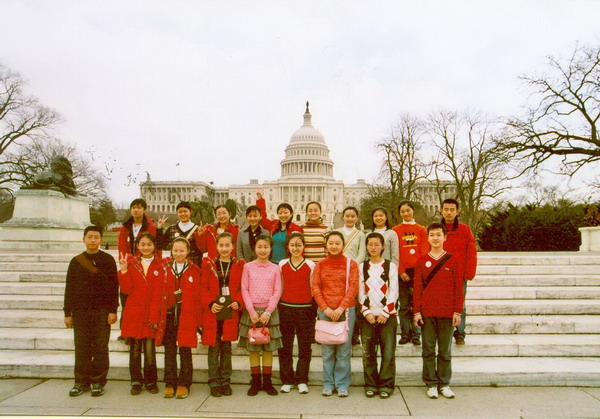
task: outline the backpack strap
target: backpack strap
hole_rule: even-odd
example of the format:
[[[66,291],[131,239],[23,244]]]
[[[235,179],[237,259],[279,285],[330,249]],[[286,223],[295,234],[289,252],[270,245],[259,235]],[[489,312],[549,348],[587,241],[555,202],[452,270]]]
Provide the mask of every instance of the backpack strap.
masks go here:
[[[423,282],[423,291],[426,288],[434,277],[443,266],[452,256],[452,254],[448,253],[446,253],[439,261],[438,263],[428,275],[426,278]]]

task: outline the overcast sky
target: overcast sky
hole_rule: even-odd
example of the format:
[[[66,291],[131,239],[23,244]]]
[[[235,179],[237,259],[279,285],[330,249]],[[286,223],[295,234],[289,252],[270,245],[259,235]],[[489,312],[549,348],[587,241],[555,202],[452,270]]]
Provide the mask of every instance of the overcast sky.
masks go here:
[[[403,111],[425,116],[430,110],[476,108],[500,117],[518,113],[527,95],[517,76],[541,69],[547,55],[569,55],[577,41],[587,45],[600,43],[600,1],[337,1],[99,1],[0,1],[0,62],[27,78],[29,91],[39,97],[42,103],[59,111],[65,120],[59,127],[59,136],[86,151],[93,151],[99,171],[108,162],[111,194],[117,203],[128,202],[139,194],[139,186],[127,179],[128,173],[143,181],[147,170],[154,180],[214,181],[216,185],[245,184],[251,179],[274,180],[280,176],[280,163],[291,134],[301,125],[305,101],[310,100],[314,126],[322,132],[330,149],[336,178],[352,184],[359,178],[374,179],[378,175],[380,158],[372,147]]]

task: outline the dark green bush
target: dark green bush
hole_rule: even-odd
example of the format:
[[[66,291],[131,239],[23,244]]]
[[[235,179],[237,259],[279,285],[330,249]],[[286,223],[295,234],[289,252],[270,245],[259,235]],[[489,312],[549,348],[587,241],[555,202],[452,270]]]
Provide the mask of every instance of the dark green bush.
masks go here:
[[[562,203],[556,206],[550,205],[536,205],[532,204],[517,206],[510,204],[505,208],[491,215],[488,222],[484,225],[479,236],[479,244],[482,250],[487,251],[574,251],[578,250],[581,243],[581,239],[578,228],[590,224],[590,205]]]

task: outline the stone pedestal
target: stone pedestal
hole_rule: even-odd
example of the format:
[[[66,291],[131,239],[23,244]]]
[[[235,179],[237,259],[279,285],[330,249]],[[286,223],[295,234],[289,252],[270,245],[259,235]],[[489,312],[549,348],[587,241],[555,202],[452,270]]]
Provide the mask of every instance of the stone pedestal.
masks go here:
[[[13,218],[0,225],[0,249],[41,249],[82,250],[83,229],[90,224],[89,205],[89,200],[82,197],[66,197],[60,192],[49,190],[20,190],[15,194],[16,198]]]
[[[580,251],[600,251],[600,226],[596,226],[594,227],[584,227],[578,228],[581,234],[582,242],[580,247]]]

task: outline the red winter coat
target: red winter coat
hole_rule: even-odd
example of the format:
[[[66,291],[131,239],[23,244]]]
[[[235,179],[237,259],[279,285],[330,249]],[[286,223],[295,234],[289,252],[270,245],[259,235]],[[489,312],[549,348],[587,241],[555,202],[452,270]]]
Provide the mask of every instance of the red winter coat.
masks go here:
[[[194,348],[198,346],[197,329],[202,325],[202,313],[200,297],[200,288],[201,272],[197,265],[191,263],[184,271],[181,277],[179,287],[182,291],[179,323],[177,327],[177,346]],[[176,302],[174,293],[178,288],[177,284],[178,280],[173,271],[171,259],[164,260],[166,272],[163,282],[156,285],[152,300],[150,318],[150,323],[158,325],[156,336],[156,345],[161,347],[166,327],[167,312]]]
[[[447,239],[444,244],[444,250],[450,253],[456,258],[458,273],[460,279],[472,280],[475,277],[477,265],[477,253],[476,244],[473,235],[469,226],[459,222],[457,230],[452,230],[453,224],[446,224],[447,232]]]
[[[217,272],[216,259],[204,258],[202,264],[201,293],[201,297],[203,313],[203,323],[202,344],[208,346],[216,346],[216,341],[217,323],[216,316],[210,309],[211,305],[216,301],[217,296],[221,294]],[[234,341],[238,339],[238,328],[239,318],[244,306],[241,291],[241,280],[244,264],[244,260],[234,260],[230,273],[229,287],[232,300],[238,302],[240,309],[234,312],[231,319],[224,320],[223,327],[222,341]]]
[[[139,256],[139,250],[135,246],[135,241],[132,230],[133,222],[133,217],[130,217],[122,226],[120,229],[118,239],[118,250],[120,254],[127,254]],[[148,216],[143,215],[142,226],[139,234],[146,232],[153,234],[156,238],[156,227],[153,221]]]
[[[256,205],[260,208],[261,212],[261,226],[269,231],[272,236],[280,230],[280,224],[279,220],[272,220],[267,218],[266,203],[265,199],[261,198],[256,201]],[[293,232],[297,231],[298,232],[303,233],[302,227],[294,223],[290,219],[286,233],[287,238]]]
[[[128,294],[128,299],[122,314],[121,336],[138,339],[155,337],[156,330],[150,327],[150,309],[155,286],[164,282],[166,274],[166,270],[162,259],[155,257],[148,268],[147,275],[145,275],[139,259],[129,255],[127,272],[124,274],[119,270],[118,275],[121,292]]]
[[[216,246],[216,240],[218,236],[218,226],[216,225],[208,224],[200,237],[196,242],[198,247],[202,249],[206,249],[209,258],[212,259],[216,258],[218,254]],[[233,237],[233,249],[232,256],[235,257],[236,249],[237,238],[239,231],[239,226],[230,222],[228,226],[225,230],[225,232],[229,232]]]

